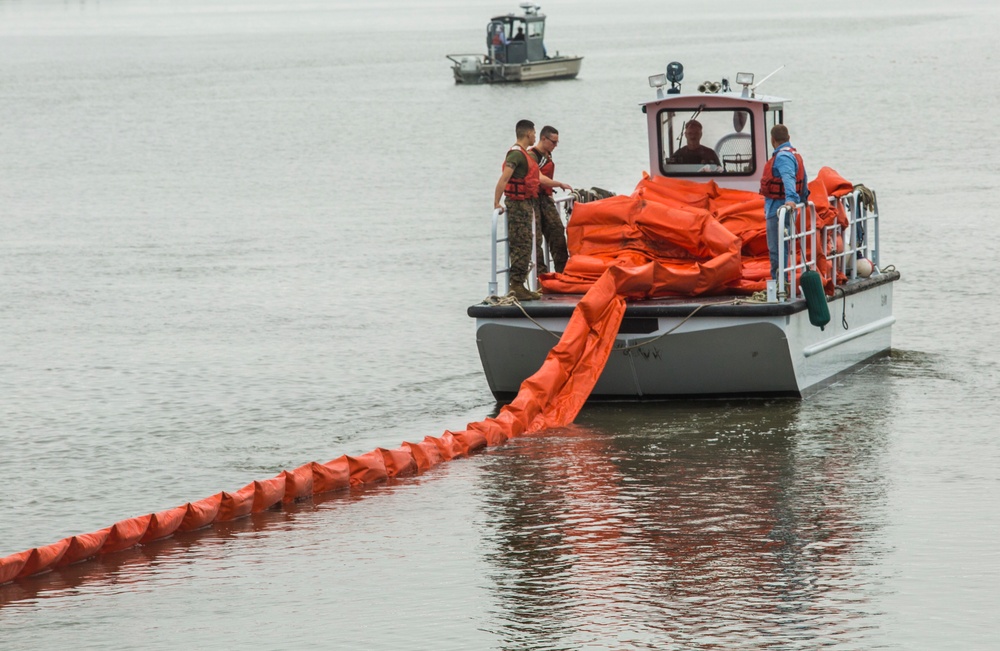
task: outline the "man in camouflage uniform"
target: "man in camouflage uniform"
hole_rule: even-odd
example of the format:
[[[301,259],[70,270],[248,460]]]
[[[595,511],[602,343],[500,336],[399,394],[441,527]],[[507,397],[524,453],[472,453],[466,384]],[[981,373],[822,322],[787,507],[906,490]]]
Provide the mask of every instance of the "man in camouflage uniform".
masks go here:
[[[507,213],[508,244],[510,253],[509,295],[520,301],[537,300],[541,295],[526,288],[524,284],[528,274],[531,256],[532,231],[539,181],[538,165],[535,159],[526,150],[535,143],[535,129],[532,121],[522,120],[516,124],[515,133],[518,142],[508,150],[495,190],[494,208]],[[501,205],[501,196],[505,197],[505,205]]]
[[[553,150],[558,144],[559,133],[553,126],[543,126],[537,144],[529,150],[538,163],[540,175],[540,183],[537,201],[536,222],[536,259],[539,273],[543,273],[548,271],[544,261],[544,252],[542,244],[542,235],[548,248],[555,272],[560,273],[564,270],[568,257],[565,229],[552,197],[553,189],[558,187],[572,192],[572,186],[553,180],[555,166],[552,157]]]

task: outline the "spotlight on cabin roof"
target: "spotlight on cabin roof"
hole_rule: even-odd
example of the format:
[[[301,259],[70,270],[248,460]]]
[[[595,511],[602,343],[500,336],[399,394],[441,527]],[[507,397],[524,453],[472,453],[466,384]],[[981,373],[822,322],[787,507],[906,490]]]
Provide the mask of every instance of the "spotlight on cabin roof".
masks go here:
[[[684,79],[683,66],[681,63],[675,61],[668,64],[666,70],[666,79],[671,82],[671,87],[667,92],[670,94],[680,94],[680,82]]]
[[[746,72],[738,72],[736,78],[736,83],[743,86],[742,97],[750,97],[749,87],[754,83],[754,73]]]
[[[668,64],[666,70],[666,74],[667,80],[676,85],[684,79],[684,69],[681,63],[675,61]]]

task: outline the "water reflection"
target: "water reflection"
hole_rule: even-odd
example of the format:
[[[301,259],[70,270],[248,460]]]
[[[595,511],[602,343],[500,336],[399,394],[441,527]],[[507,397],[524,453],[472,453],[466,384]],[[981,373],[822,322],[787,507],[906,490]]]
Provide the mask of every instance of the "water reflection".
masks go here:
[[[897,361],[888,360],[804,402],[588,406],[574,427],[519,439],[470,459],[444,464],[434,472],[365,490],[315,496],[313,500],[118,553],[0,588],[4,625],[17,627],[16,647],[32,648],[34,625],[70,614],[81,622],[74,637],[99,640],[105,625],[94,613],[115,617],[165,608],[187,641],[216,626],[217,612],[205,606],[208,594],[244,594],[276,581],[266,593],[278,621],[299,611],[307,583],[326,614],[310,631],[293,627],[273,629],[277,648],[298,648],[298,638],[322,629],[358,643],[369,641],[388,594],[405,607],[392,620],[414,634],[414,648],[592,649],[597,648],[812,648],[832,644],[868,649],[882,594],[887,515],[887,415],[901,408],[894,390],[901,380]],[[230,622],[230,636],[251,630],[258,612],[246,612]],[[463,616],[428,617],[427,603],[442,604]],[[395,633],[386,631],[381,648],[398,648]],[[303,577],[292,590],[282,576]]]
[[[817,638],[842,643],[862,634],[879,584],[869,565],[881,552],[873,535],[885,524],[884,442],[874,403],[884,406],[891,389],[884,386],[854,402],[850,390],[804,402],[604,406],[586,410],[578,420],[579,426],[517,441],[492,455],[481,483],[493,506],[487,525],[495,551],[491,559],[498,628],[495,632],[509,648],[566,649],[595,645],[646,648],[730,647],[737,642],[757,648],[815,647]]]

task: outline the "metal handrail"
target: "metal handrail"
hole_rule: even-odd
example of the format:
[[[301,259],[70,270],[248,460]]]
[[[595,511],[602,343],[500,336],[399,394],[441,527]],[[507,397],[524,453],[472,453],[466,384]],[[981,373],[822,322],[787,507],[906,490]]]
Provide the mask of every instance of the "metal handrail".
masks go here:
[[[781,244],[778,248],[778,266],[777,291],[779,300],[794,300],[801,292],[798,283],[797,271],[805,271],[810,268],[815,268],[816,260],[818,232],[816,227],[817,215],[815,206],[812,202],[796,204],[792,218],[788,219],[788,209],[781,207],[777,211],[779,240]],[[785,266],[789,259],[792,265]],[[786,248],[789,252],[786,260]]]
[[[490,296],[505,295],[509,289],[510,253],[507,229],[506,210],[494,209],[492,214],[491,231],[492,236],[491,259],[491,271],[488,283],[488,291]],[[539,235],[536,231],[536,220],[532,220],[531,261],[528,278],[529,288],[536,289],[538,285],[536,251],[536,242]],[[561,220],[565,226],[571,213],[575,197],[570,193],[553,199]],[[543,247],[543,254],[547,268],[551,266],[551,260],[547,248]],[[502,244],[504,268],[498,268],[498,261],[500,257],[497,250]],[[497,291],[502,288],[497,276],[503,275],[502,291]],[[503,237],[499,237],[501,222],[503,226]]]
[[[857,279],[857,258],[868,258],[877,271],[880,264],[879,215],[876,195],[872,191],[873,205],[871,210],[860,200],[861,192],[857,190],[838,198],[830,197],[831,204],[840,206],[847,217],[847,226],[835,223],[824,228],[821,240],[824,254],[833,267],[833,285],[837,286],[839,274],[843,274],[849,281]],[[838,239],[841,244],[838,248]]]
[[[857,258],[867,258],[878,270],[879,262],[879,218],[877,198],[872,191],[873,206],[870,211],[860,197],[862,191],[856,190],[840,197],[829,197],[830,204],[842,208],[847,218],[846,227],[836,222],[823,228],[821,233],[817,230],[815,205],[809,202],[807,212],[805,204],[797,204],[793,218],[789,222],[786,208],[780,208],[778,214],[780,239],[784,245],[778,248],[778,294],[787,300],[794,299],[801,292],[797,285],[797,271],[816,266],[817,239],[824,256],[833,267],[832,282],[835,288],[838,283],[838,277],[841,273],[851,281],[857,279]],[[790,260],[795,261],[799,259],[798,250],[806,252],[801,261],[786,267],[786,248]],[[789,292],[785,292],[785,284],[789,284]]]
[[[856,260],[859,256],[869,259],[877,270],[879,265],[879,212],[875,194],[873,207],[870,211],[859,198],[860,190],[838,198],[830,197],[830,203],[835,206],[839,201],[849,219],[846,228],[837,223],[824,227],[821,234],[817,226],[817,213],[814,203],[796,205],[794,215],[789,219],[788,210],[783,207],[778,210],[778,226],[783,246],[779,247],[777,290],[779,298],[791,301],[802,293],[798,285],[798,273],[816,266],[818,249],[834,267],[833,282],[837,286],[837,271],[852,280],[857,278]],[[506,213],[494,209],[492,217],[492,232],[491,271],[488,287],[489,295],[503,295],[509,290],[510,255],[507,234]],[[533,220],[531,250],[532,262],[529,269],[528,286],[534,290],[538,285],[536,251],[537,234]],[[572,193],[554,198],[562,222],[566,224],[574,202]],[[547,268],[551,263],[548,249],[542,249]],[[842,250],[837,251],[836,241],[839,234],[843,242]],[[498,267],[502,245],[503,268]],[[502,222],[504,237],[499,237]],[[502,287],[498,277],[502,274],[503,278]],[[799,250],[804,252],[799,262]],[[788,259],[796,262],[787,266]]]
[[[491,248],[491,272],[490,279],[488,283],[488,295],[493,296],[498,295],[498,286],[497,277],[498,273],[497,262],[498,260],[497,247],[500,241],[498,238],[498,226],[501,215],[506,215],[499,209],[494,209],[492,216],[492,236],[491,240],[493,244]],[[509,263],[507,258],[505,257],[505,263],[507,266],[503,271],[505,272],[509,270]],[[509,255],[509,247],[505,247],[505,255]],[[504,226],[506,230],[506,218],[504,218]],[[502,241],[506,243],[506,236]],[[504,294],[508,291],[505,289]]]

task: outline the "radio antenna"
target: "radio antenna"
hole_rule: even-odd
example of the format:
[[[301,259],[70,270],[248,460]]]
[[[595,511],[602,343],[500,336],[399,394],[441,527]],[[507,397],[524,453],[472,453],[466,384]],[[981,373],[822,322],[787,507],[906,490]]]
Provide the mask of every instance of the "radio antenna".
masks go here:
[[[757,87],[758,87],[762,84],[768,79],[784,68],[786,66],[782,65],[781,66],[766,76],[758,82],[755,85],[751,87],[751,91],[755,91]]]

